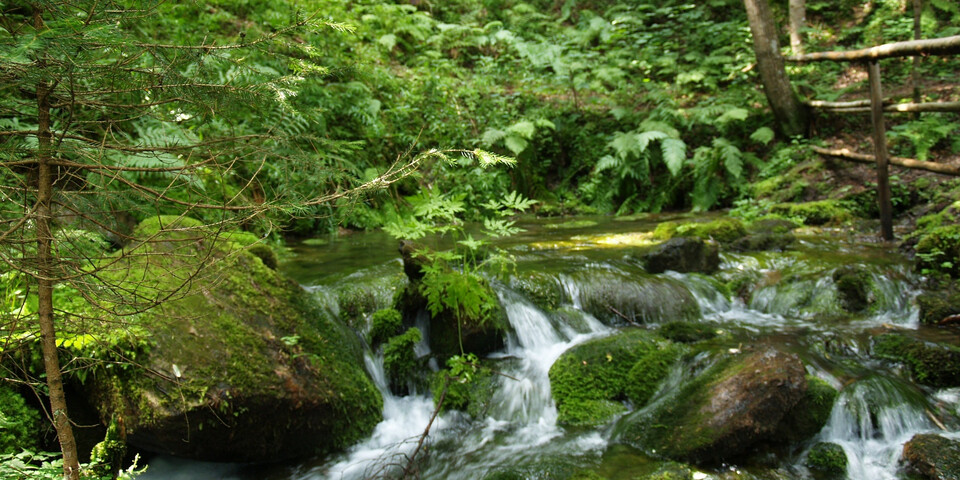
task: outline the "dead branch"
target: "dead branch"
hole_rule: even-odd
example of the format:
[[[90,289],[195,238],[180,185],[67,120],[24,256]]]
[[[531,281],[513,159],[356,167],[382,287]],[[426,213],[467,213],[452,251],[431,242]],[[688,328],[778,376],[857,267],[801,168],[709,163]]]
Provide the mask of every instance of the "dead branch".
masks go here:
[[[899,157],[889,157],[889,163],[895,165],[905,168],[918,169],[946,175],[956,176],[960,176],[960,167],[951,165]],[[847,149],[830,149],[814,146],[811,148],[818,154],[845,159],[861,163],[876,164],[876,158],[872,155],[854,153]]]

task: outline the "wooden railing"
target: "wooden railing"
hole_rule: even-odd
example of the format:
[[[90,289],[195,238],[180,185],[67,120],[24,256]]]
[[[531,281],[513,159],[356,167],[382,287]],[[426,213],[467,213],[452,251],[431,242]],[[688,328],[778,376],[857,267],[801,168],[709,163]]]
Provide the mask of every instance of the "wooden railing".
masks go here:
[[[882,236],[886,240],[893,240],[892,213],[888,166],[891,160],[887,149],[886,135],[883,112],[901,112],[960,111],[960,102],[940,102],[884,105],[880,75],[879,60],[887,58],[924,55],[952,55],[960,53],[960,35],[943,38],[920,40],[893,43],[857,50],[812,53],[786,57],[786,61],[797,62],[833,61],[837,62],[846,61],[866,63],[868,67],[870,99],[851,102],[823,102],[811,101],[806,104],[812,108],[844,112],[871,112],[873,128],[874,151],[877,168],[877,184]],[[856,153],[818,149],[819,153],[829,154],[838,153],[844,157],[859,161],[863,161],[863,156]],[[910,168],[923,168],[922,164],[940,165],[932,162],[923,162],[907,159],[896,159],[895,164],[903,165],[905,160],[915,163]],[[957,169],[938,169],[930,165],[925,165],[927,170],[953,175],[960,173]]]

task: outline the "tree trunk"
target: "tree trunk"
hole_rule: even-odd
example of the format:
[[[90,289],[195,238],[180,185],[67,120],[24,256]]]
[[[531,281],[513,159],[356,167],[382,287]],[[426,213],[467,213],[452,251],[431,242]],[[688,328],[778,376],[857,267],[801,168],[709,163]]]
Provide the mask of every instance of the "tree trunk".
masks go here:
[[[789,0],[789,31],[791,48],[794,54],[803,54],[803,31],[806,27],[805,12],[805,0]]]
[[[753,38],[753,45],[757,60],[758,69],[766,96],[779,125],[780,130],[787,136],[805,135],[808,130],[808,113],[806,108],[799,100],[791,85],[786,73],[784,61],[780,53],[776,28],[767,0],[744,0]]]
[[[41,347],[50,403],[50,412],[58,437],[63,457],[63,478],[69,480],[79,480],[80,470],[76,443],[68,413],[60,367],[53,313],[53,271],[54,257],[52,249],[52,216],[53,178],[51,162],[52,138],[50,112],[51,108],[49,96],[53,88],[45,81],[40,81],[37,86],[38,124],[38,158],[37,209],[35,230],[37,239],[38,318],[41,335]],[[34,11],[35,26],[39,32],[44,26],[39,10]],[[43,67],[42,58],[37,65]]]
[[[921,103],[921,96],[919,74],[921,56],[914,56],[911,75],[911,80],[913,92],[913,103]],[[914,26],[914,40],[920,40],[922,37],[922,27],[921,23],[922,7],[922,0],[913,0]]]

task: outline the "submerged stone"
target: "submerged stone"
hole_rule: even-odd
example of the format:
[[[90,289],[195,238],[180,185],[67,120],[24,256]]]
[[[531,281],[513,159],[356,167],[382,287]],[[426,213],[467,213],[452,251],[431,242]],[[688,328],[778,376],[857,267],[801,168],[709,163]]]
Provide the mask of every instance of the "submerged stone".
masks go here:
[[[960,479],[960,441],[933,434],[917,434],[904,445],[902,459],[905,463],[909,472],[925,480],[955,480]]]
[[[716,243],[693,237],[675,237],[658,246],[650,252],[643,256],[643,262],[646,269],[649,273],[660,273],[670,270],[683,273],[694,272],[709,274],[715,272],[719,267],[719,248]]]
[[[632,276],[614,271],[597,269],[577,273],[577,279],[579,290],[579,299],[583,310],[593,315],[599,320],[616,325],[665,322],[684,320],[691,320],[700,316],[699,304],[687,288],[679,282],[671,278],[640,275]]]
[[[143,295],[166,291],[180,284],[177,274],[196,271],[198,261],[214,262],[208,277],[195,278],[175,297],[130,319],[102,319],[108,322],[129,321],[148,338],[149,346],[135,353],[138,368],[98,369],[86,385],[104,422],[122,417],[127,442],[143,450],[210,461],[268,462],[320,454],[344,448],[368,434],[381,419],[382,399],[363,367],[361,341],[349,328],[327,315],[303,288],[272,270],[251,253],[206,240],[201,231],[193,231],[196,241],[182,242],[183,232],[159,233],[155,240],[138,247],[142,254],[119,259],[108,273],[114,281]]]
[[[697,464],[715,464],[737,460],[748,454],[759,443],[774,439],[777,427],[802,398],[807,387],[803,364],[797,356],[768,348],[741,358],[728,357],[709,368],[650,409],[638,411],[620,421],[620,440],[664,457]]]
[[[859,312],[864,310],[872,304],[875,300],[872,294],[872,279],[868,272],[857,266],[845,266],[838,269],[833,273],[832,278],[837,287],[838,299],[845,310],[851,312]]]

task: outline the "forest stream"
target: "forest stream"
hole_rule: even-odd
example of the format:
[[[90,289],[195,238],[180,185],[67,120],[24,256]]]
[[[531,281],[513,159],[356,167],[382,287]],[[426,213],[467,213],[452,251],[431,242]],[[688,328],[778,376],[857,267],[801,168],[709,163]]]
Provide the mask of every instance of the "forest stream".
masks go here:
[[[500,278],[489,278],[511,325],[504,348],[484,360],[495,367],[494,391],[485,409],[475,416],[447,410],[432,425],[420,473],[423,479],[556,478],[552,472],[586,469],[611,480],[643,479],[667,465],[655,452],[637,448],[624,440],[625,424],[659,402],[671,402],[671,393],[697,373],[710,356],[743,356],[767,346],[799,356],[809,377],[817,377],[839,391],[825,425],[810,438],[781,445],[760,445],[741,463],[692,468],[692,478],[815,479],[805,460],[811,447],[821,441],[840,445],[847,459],[846,479],[906,479],[899,461],[904,444],[917,433],[933,433],[960,438],[957,416],[960,390],[917,386],[903,366],[871,355],[872,343],[882,332],[897,331],[914,338],[959,344],[956,332],[919,325],[915,297],[921,279],[895,246],[831,229],[798,230],[792,247],[776,252],[721,253],[720,271],[711,275],[669,272],[648,275],[633,253],[649,244],[644,236],[664,220],[697,220],[689,215],[651,215],[626,221],[603,217],[570,220],[540,219],[523,222],[525,231],[498,244],[515,258],[515,270]],[[696,343],[696,352],[673,365],[646,407],[626,409],[598,427],[570,427],[559,424],[548,371],[560,355],[577,344],[612,335],[628,325],[620,315],[594,315],[584,304],[611,289],[625,289],[647,307],[642,328],[654,330],[672,321],[672,302],[658,282],[687,290],[701,312],[693,322],[709,327],[715,337]],[[368,349],[365,365],[384,397],[383,420],[369,437],[338,455],[295,464],[256,467],[192,462],[168,457],[152,458],[143,479],[202,478],[320,480],[379,478],[413,451],[436,406],[429,391],[394,396],[385,377],[382,356]],[[373,298],[378,308],[390,307],[395,290],[405,282],[396,240],[378,231],[294,244],[291,256],[280,268],[323,301],[331,315],[341,315],[344,288]],[[834,272],[852,266],[870,277],[869,306],[856,314],[841,308]],[[429,355],[425,317],[418,320],[425,337],[417,346],[418,355]],[[555,302],[544,301],[543,291],[557,292]]]

